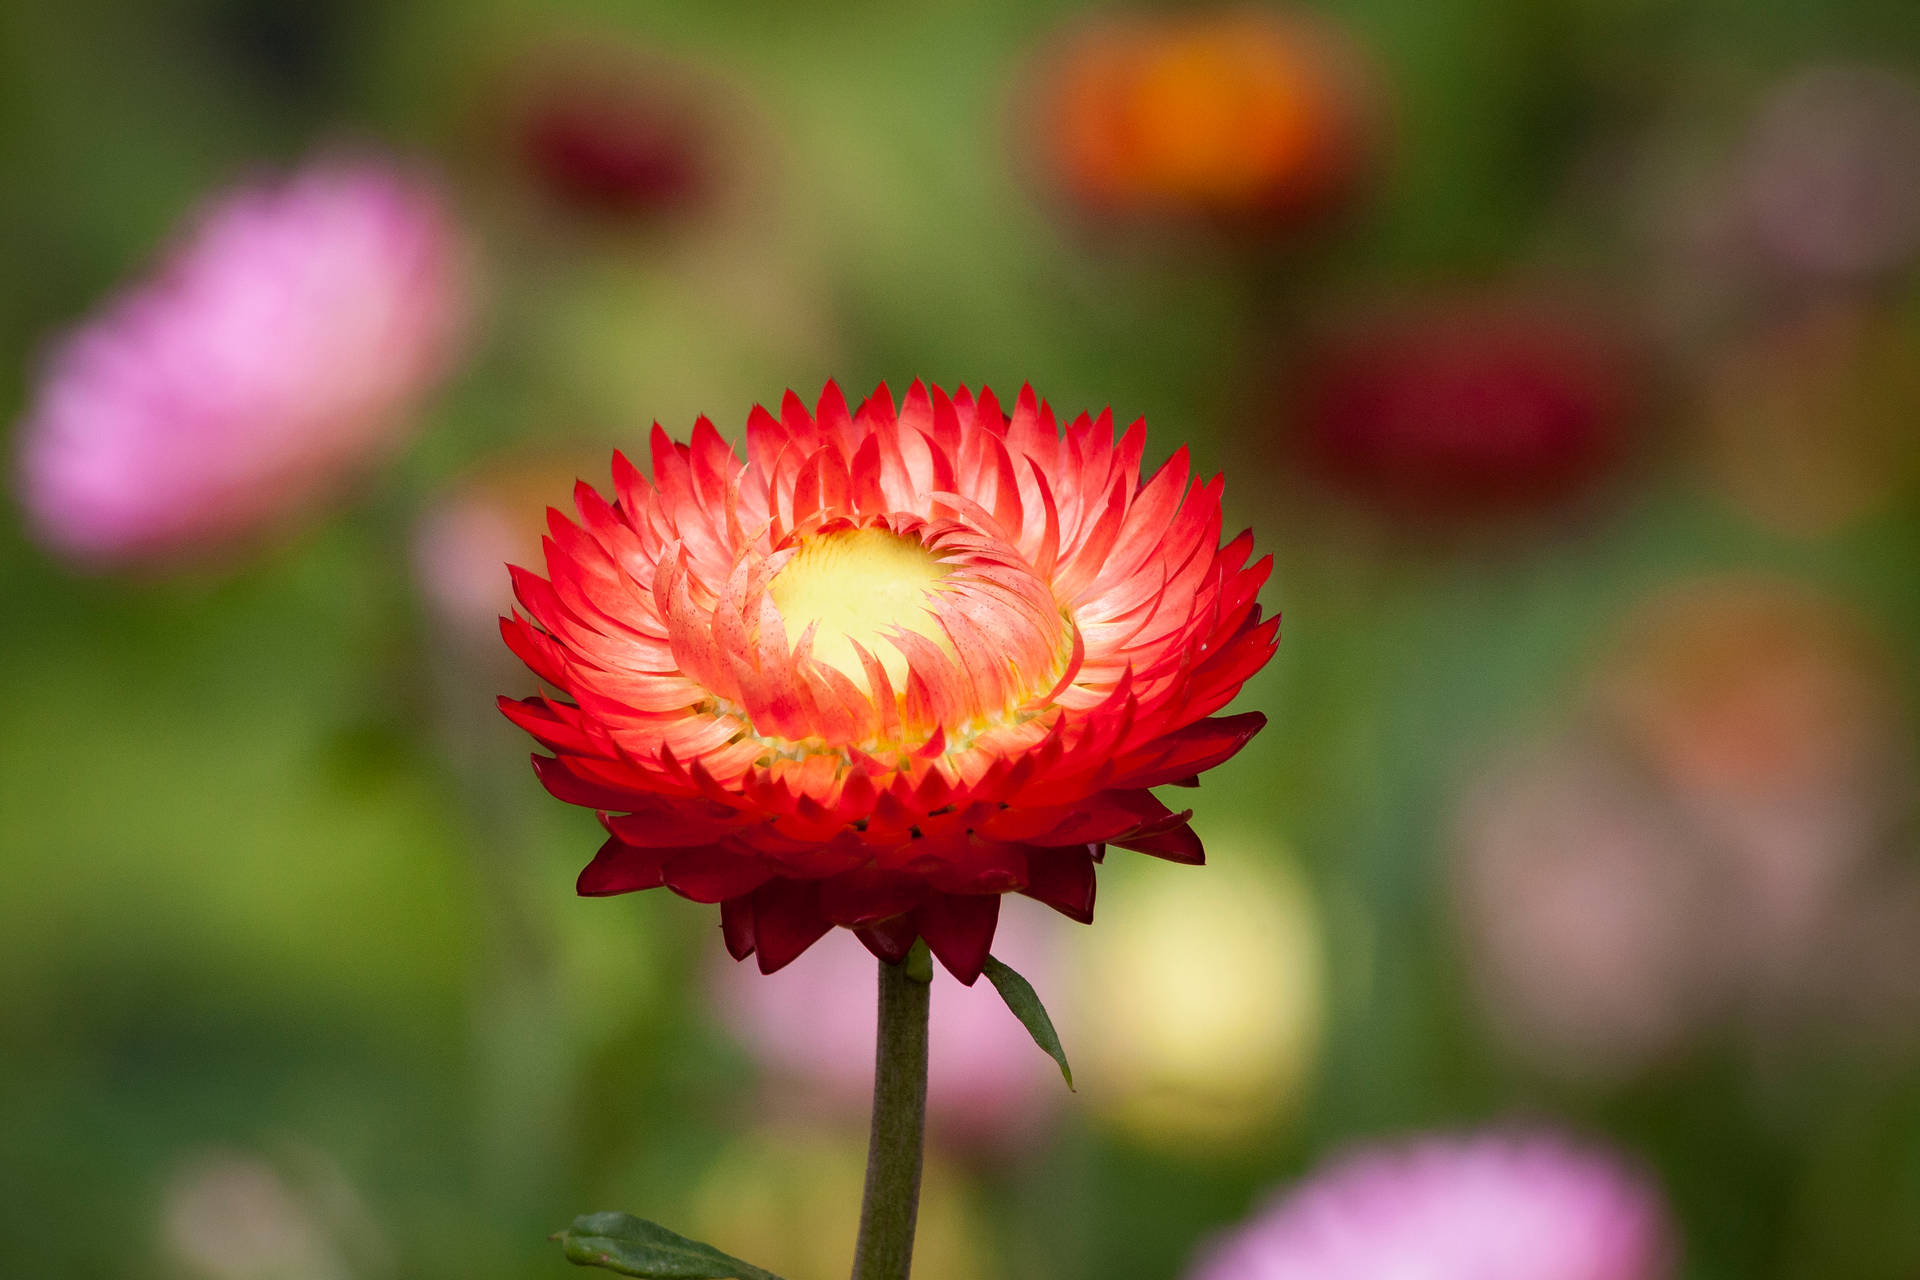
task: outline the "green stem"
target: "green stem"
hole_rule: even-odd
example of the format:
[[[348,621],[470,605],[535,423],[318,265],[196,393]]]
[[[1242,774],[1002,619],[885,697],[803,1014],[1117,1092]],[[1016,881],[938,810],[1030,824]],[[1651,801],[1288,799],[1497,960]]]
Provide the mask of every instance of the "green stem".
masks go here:
[[[924,942],[917,942],[912,954],[901,964],[880,963],[874,1099],[865,1189],[852,1280],[909,1280],[920,1187],[925,1119],[931,967]]]

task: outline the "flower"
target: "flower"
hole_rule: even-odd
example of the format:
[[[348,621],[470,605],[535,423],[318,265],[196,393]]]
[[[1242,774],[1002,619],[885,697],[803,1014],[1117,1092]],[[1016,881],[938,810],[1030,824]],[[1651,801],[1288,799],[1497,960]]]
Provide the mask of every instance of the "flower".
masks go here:
[[[1609,1153],[1542,1132],[1429,1138],[1353,1153],[1272,1202],[1235,1235],[1212,1248],[1190,1274],[1190,1280],[1608,1280],[1660,1280],[1674,1273],[1672,1233],[1664,1203],[1652,1187]]]
[[[203,1280],[343,1280],[367,1270],[386,1272],[392,1265],[392,1245],[371,1215],[360,1192],[328,1154],[300,1143],[270,1157],[252,1151],[215,1149],[183,1153],[167,1171],[161,1189],[157,1244],[168,1274]]]
[[[1314,221],[1346,203],[1369,167],[1374,149],[1367,77],[1355,50],[1330,23],[1240,8],[1121,18],[1106,15],[1069,33],[1050,60],[1038,113],[1045,163],[1057,184],[1086,211],[1093,214],[1283,225]]]
[[[1561,304],[1530,300],[1473,298],[1437,301],[1349,325],[1309,350],[1296,392],[1295,409],[1307,457],[1334,483],[1400,516],[1422,519],[1466,519],[1513,514],[1555,506],[1589,488],[1622,453],[1633,393],[1630,362],[1603,324]]]
[[[1483,1010],[1509,1051],[1551,1074],[1592,1081],[1616,1081],[1678,1054],[1723,1007],[1728,961],[1722,918],[1726,879],[1635,769],[1592,735],[1572,733],[1518,744],[1470,784],[1454,819],[1453,890]]]
[[[1800,71],[1771,92],[1753,123],[1742,162],[1742,189],[1753,242],[1776,263],[1807,276],[1845,281],[1882,274],[1905,265],[1920,249],[1920,84],[1903,71],[1870,65],[1831,64]]]
[[[713,184],[713,123],[701,108],[702,94],[692,83],[691,72],[668,61],[601,42],[575,41],[557,45],[535,60],[513,124],[514,146],[528,171],[552,198],[585,214],[620,220],[674,212],[700,203]]]
[[[231,192],[213,203],[155,277],[137,286],[57,347],[21,434],[20,480],[26,512],[40,537],[54,550],[90,566],[150,562],[218,549],[273,528],[316,506],[401,438],[416,400],[445,369],[464,315],[465,292],[454,233],[438,194],[416,175],[372,159],[329,159],[284,179]]]
[[[1727,943],[1757,1004],[1805,1003],[1813,969],[1835,946],[1839,920],[1876,877],[1874,869],[1913,821],[1915,797],[1911,723],[1892,654],[1870,616],[1804,582],[1755,574],[1722,574],[1672,585],[1637,608],[1613,644],[1596,691],[1597,713],[1668,799],[1695,839],[1716,852],[1723,865],[1713,892],[1726,916]]]
[[[859,948],[816,948],[770,980],[728,965],[713,972],[713,1004],[726,1026],[771,1076],[783,1102],[794,1085],[841,1117],[864,1120],[870,1111],[875,1042],[873,973]],[[982,1154],[1012,1151],[1044,1139],[1052,1115],[1067,1094],[1053,1065],[1037,1050],[1028,1032],[989,987],[964,988],[947,976],[936,973],[931,1015],[927,1101],[929,1122],[946,1145]],[[995,936],[995,951],[1041,991],[1053,990],[1060,965],[1054,940],[1033,914],[1004,909]],[[1065,1012],[1055,1000],[1050,1013],[1065,1033]]]
[[[1807,307],[1768,323],[1715,351],[1703,378],[1702,428],[1696,443],[1707,477],[1750,518],[1774,531],[1801,537],[1829,536],[1857,526],[1913,492],[1920,481],[1920,449],[1910,425],[1920,417],[1920,367],[1911,357],[1919,334],[1912,316],[1875,302],[1847,299]]]
[[[1257,1141],[1300,1103],[1318,1055],[1324,1024],[1323,941],[1313,904],[1285,852],[1247,833],[1209,836],[1209,843],[1230,853],[1212,874],[1160,884],[1142,875],[1122,875],[1111,885],[1102,928],[1078,949],[1073,993],[1086,1026],[1074,1035],[1076,1078],[1101,1116],[1138,1141],[1187,1154]]]
[[[1455,820],[1455,891],[1486,1013],[1516,1052],[1561,1075],[1621,1078],[1700,1044],[1703,1034],[1741,1023],[1766,1045],[1878,1037],[1913,1007],[1903,944],[1893,941],[1920,903],[1920,882],[1900,854],[1914,815],[1912,728],[1886,643],[1869,617],[1797,580],[1744,573],[1685,580],[1654,593],[1606,638],[1606,656],[1564,730],[1520,745],[1469,788]]]
[[[990,391],[949,395],[916,383],[899,410],[884,385],[854,413],[830,383],[812,413],[790,392],[778,417],[759,407],[749,416],[744,464],[704,417],[686,445],[653,428],[651,483],[620,453],[613,458],[614,502],[584,483],[576,488],[577,521],[552,513],[546,577],[513,568],[522,613],[502,621],[507,642],[558,695],[502,700],[503,710],[553,754],[534,757],[539,777],[557,798],[603,810],[610,837],[578,881],[584,895],[666,887],[696,901],[717,902],[729,952],[775,972],[838,924],[852,929],[877,956],[899,961],[918,937],[965,984],[976,980],[990,949],[1002,893],[1021,891],[1083,922],[1092,918],[1095,864],[1108,843],[1187,863],[1203,860],[1201,841],[1149,788],[1187,782],[1235,754],[1265,721],[1259,712],[1214,716],[1275,652],[1278,625],[1254,601],[1271,559],[1248,566],[1250,533],[1219,546],[1221,478],[1191,487],[1185,448],[1143,482],[1144,423],[1115,440],[1110,412],[1058,428],[1052,411],[1025,388],[1010,419]]]
[[[464,644],[469,640],[501,658],[503,669],[513,660],[501,652],[497,642],[499,615],[513,606],[510,585],[501,578],[500,565],[537,554],[546,529],[542,502],[569,493],[580,465],[579,449],[511,453],[491,458],[458,477],[433,499],[414,527],[410,548],[415,580],[434,621]]]

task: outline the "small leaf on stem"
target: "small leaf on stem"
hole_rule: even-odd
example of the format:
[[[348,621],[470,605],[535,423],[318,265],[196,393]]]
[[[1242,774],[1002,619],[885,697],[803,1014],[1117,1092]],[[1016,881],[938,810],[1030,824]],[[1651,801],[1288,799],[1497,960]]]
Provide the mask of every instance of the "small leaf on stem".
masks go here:
[[[1052,1022],[1032,985],[1014,970],[996,958],[988,957],[983,971],[1003,1000],[1029,1033],[1037,1045],[1056,1061],[1069,1089],[1074,1089],[1070,1066]]]
[[[781,1280],[772,1273],[739,1260],[707,1245],[681,1236],[657,1224],[625,1213],[607,1212],[578,1216],[570,1227],[553,1238],[562,1244],[566,1259],[575,1265],[599,1267],[624,1275],[660,1280]]]
[[[915,982],[923,984],[930,984],[932,980],[932,961],[930,949],[924,938],[917,938],[904,961],[906,975]]]

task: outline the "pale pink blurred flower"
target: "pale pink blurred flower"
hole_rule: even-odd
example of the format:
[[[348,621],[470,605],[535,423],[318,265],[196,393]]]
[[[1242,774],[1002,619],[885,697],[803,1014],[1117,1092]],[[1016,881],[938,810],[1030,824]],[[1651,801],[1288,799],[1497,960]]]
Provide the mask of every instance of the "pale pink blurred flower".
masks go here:
[[[1190,1274],[1192,1280],[1658,1280],[1672,1275],[1674,1246],[1665,1207],[1658,1193],[1616,1156],[1549,1133],[1430,1138],[1353,1153],[1272,1202],[1236,1234],[1213,1247]]]
[[[449,363],[468,308],[464,256],[440,196],[423,178],[374,159],[337,158],[317,162],[284,179],[245,187],[214,200],[153,277],[135,286],[56,346],[20,434],[20,488],[29,521],[46,545],[76,562],[97,566],[162,561],[218,550],[284,524],[323,502],[404,438],[417,400]]]
[[[353,1184],[330,1157],[304,1145],[290,1144],[273,1159],[250,1151],[214,1149],[188,1154],[168,1169],[161,1192],[157,1245],[168,1274],[200,1280],[346,1280],[390,1275],[394,1262],[391,1245]]]
[[[1518,750],[1473,782],[1455,819],[1454,885],[1475,978],[1487,1015],[1504,1042],[1518,1056],[1561,1075],[1592,1079],[1626,1076],[1677,1050],[1721,1003],[1724,968],[1714,869],[1618,755],[1573,735]]]
[[[712,986],[720,1019],[768,1073],[773,1102],[791,1101],[795,1085],[804,1103],[858,1119],[870,1108],[875,1045],[873,959],[864,948],[831,939],[771,976],[723,960],[713,971]],[[929,1121],[940,1138],[962,1148],[1008,1150],[1043,1139],[1068,1091],[1057,1071],[987,981],[966,988],[936,964],[932,996],[928,1097]],[[1041,908],[1009,898],[1003,908],[992,951],[1032,983],[1058,1025],[1064,1024],[1057,946]]]
[[[1871,621],[1842,602],[1794,580],[1733,573],[1672,586],[1640,606],[1623,627],[1596,689],[1597,711],[1664,789],[1696,840],[1717,853],[1725,868],[1716,887],[1727,917],[1727,939],[1762,1004],[1802,996],[1796,988],[1860,878],[1913,811],[1911,736],[1892,662]]]
[[[1920,250],[1920,83],[1892,68],[1836,64],[1803,71],[1777,89],[1760,110],[1744,156],[1744,195],[1757,245],[1784,266],[1816,277],[1853,278],[1899,268]]]
[[[584,463],[565,451],[513,453],[488,459],[439,492],[416,523],[410,547],[416,584],[434,619],[458,640],[483,643],[490,651],[499,649],[499,618],[515,608],[508,564],[540,564],[549,507],[568,503]]]
[[[1636,607],[1614,634],[1573,724],[1498,763],[1467,788],[1455,820],[1455,887],[1476,981],[1490,1019],[1518,1055],[1566,1076],[1623,1076],[1694,1045],[1703,1032],[1744,1024],[1762,1046],[1830,1040],[1835,1029],[1880,1038],[1920,1001],[1919,948],[1900,939],[1920,917],[1920,884],[1899,856],[1916,812],[1911,728],[1889,650],[1868,618],[1800,582],[1757,575],[1716,575],[1671,586]]]

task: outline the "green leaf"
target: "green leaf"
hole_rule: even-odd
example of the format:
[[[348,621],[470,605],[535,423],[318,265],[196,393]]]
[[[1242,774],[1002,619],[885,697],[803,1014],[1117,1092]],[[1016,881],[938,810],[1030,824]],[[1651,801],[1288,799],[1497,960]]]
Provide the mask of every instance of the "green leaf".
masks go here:
[[[923,984],[930,984],[933,976],[930,950],[924,938],[917,938],[904,962],[907,975],[911,980]]]
[[[982,971],[992,984],[1008,1007],[1020,1021],[1040,1048],[1056,1061],[1069,1089],[1074,1089],[1070,1066],[1052,1022],[1032,985],[1018,973],[996,958],[989,957]]]
[[[707,1245],[681,1236],[652,1222],[619,1211],[580,1215],[568,1229],[552,1237],[563,1245],[565,1258],[574,1265],[599,1267],[625,1275],[661,1280],[781,1280],[772,1273],[739,1260]]]

